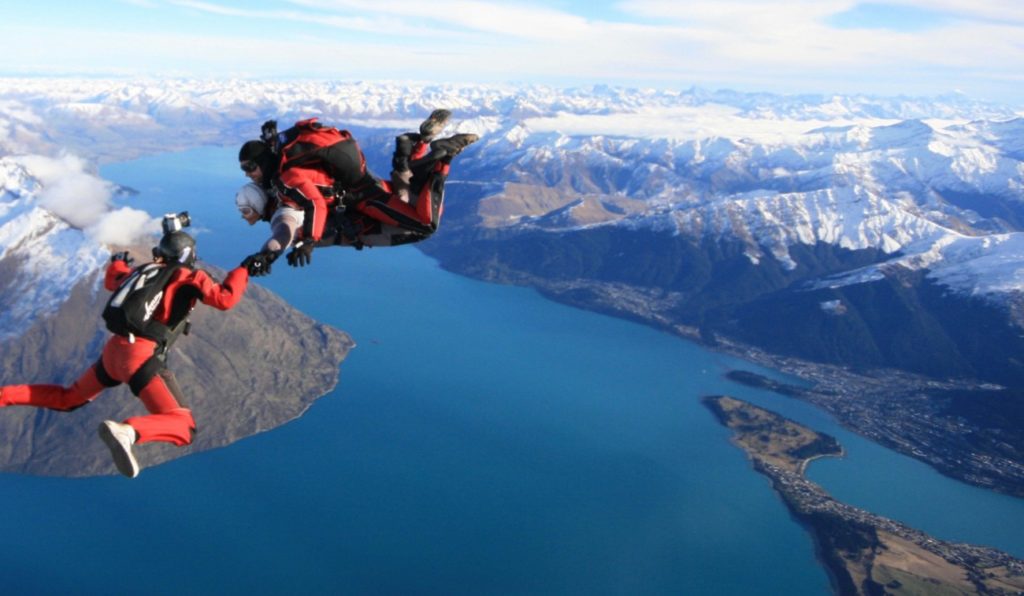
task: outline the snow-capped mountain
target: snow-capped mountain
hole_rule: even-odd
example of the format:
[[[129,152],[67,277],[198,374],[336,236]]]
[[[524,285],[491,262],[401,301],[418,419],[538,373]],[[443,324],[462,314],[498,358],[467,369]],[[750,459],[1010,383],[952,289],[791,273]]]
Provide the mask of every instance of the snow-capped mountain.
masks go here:
[[[0,263],[17,263],[4,267],[10,273],[2,284],[6,307],[0,314],[0,340],[19,336],[37,319],[54,314],[68,298],[72,289],[81,281],[95,274],[110,254],[103,247],[39,204],[38,197],[42,187],[24,166],[9,158],[0,158]]]
[[[561,233],[592,226],[620,226],[633,230],[665,231],[700,238],[740,240],[753,264],[768,255],[793,269],[790,247],[825,243],[847,250],[877,249],[905,267],[930,269],[937,279],[958,291],[1002,298],[1004,293],[1024,290],[1024,255],[1013,238],[983,239],[993,234],[1015,236],[1024,221],[1024,171],[1016,132],[1024,128],[1024,121],[976,122],[939,129],[918,120],[889,124],[815,128],[783,142],[720,138],[686,140],[567,136],[549,132],[531,133],[521,125],[485,142],[471,165],[474,178],[491,171],[508,185],[482,201],[489,225],[535,227]],[[520,199],[525,192],[518,184],[559,189],[558,201],[541,205]],[[1022,268],[1006,267],[986,269],[971,260],[1019,262]],[[951,270],[961,265],[983,274],[966,276]],[[975,246],[970,260],[959,247]],[[515,147],[496,157],[505,144]]]
[[[311,116],[355,131],[376,172],[386,175],[394,133],[415,126],[434,107],[450,107],[457,117],[447,132],[475,132],[483,138],[458,158],[449,181],[445,231],[423,246],[448,266],[471,274],[520,280],[566,280],[619,284],[658,298],[659,318],[759,342],[768,340],[738,321],[807,300],[825,326],[860,318],[855,344],[872,356],[859,362],[877,365],[895,357],[872,299],[860,295],[887,282],[898,295],[907,287],[917,288],[905,315],[945,321],[940,300],[956,300],[959,313],[981,297],[989,324],[999,311],[1008,330],[1018,324],[1024,274],[1021,232],[1024,228],[1024,111],[955,94],[930,98],[847,96],[784,96],[695,89],[671,90],[367,83],[200,81],[7,80],[0,80],[0,146],[14,152],[48,147],[52,155],[66,147],[97,161],[206,144],[235,144],[255,136],[263,119],[289,122]],[[935,327],[922,319],[908,338],[945,345],[962,357],[964,339],[950,327],[938,343]],[[837,347],[829,357],[840,361],[851,356]],[[789,352],[824,352],[787,345]],[[957,370],[978,373],[966,364]]]

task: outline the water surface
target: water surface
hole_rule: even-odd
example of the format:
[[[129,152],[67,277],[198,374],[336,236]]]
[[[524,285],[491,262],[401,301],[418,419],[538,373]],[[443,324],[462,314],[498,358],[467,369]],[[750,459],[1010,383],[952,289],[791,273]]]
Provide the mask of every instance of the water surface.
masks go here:
[[[727,393],[764,405],[835,435],[852,454],[846,461],[814,463],[811,476],[856,505],[868,500],[881,512],[912,510],[921,526],[940,528],[947,538],[975,540],[1022,552],[1021,503],[965,486],[837,428],[831,418],[808,405],[729,382],[721,374],[736,367],[777,375],[642,326],[552,303],[529,290],[481,283],[447,273],[412,247],[367,250],[323,249],[306,270],[290,270],[282,261],[262,283],[311,316],[349,332],[359,344],[343,364],[340,385],[298,420],[219,450],[199,453],[145,471],[134,481],[113,477],[72,480],[0,474],[7,515],[0,516],[4,584],[11,593],[100,593],[121,592],[456,594],[828,594],[828,578],[815,560],[812,541],[699,400],[702,395]],[[196,224],[200,256],[221,267],[232,267],[258,246],[267,230],[247,227],[233,210],[233,191],[244,182],[230,149],[205,148],[106,166],[103,176],[142,191],[129,201],[156,214],[188,208]],[[972,517],[967,524],[946,524],[947,511],[930,495],[951,493]],[[894,491],[888,473],[904,479],[909,469],[920,488]]]

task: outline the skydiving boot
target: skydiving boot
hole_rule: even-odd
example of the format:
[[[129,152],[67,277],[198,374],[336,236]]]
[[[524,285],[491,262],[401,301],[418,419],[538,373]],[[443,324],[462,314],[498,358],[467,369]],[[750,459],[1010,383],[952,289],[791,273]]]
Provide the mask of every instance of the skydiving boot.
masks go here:
[[[396,138],[396,148],[393,159],[393,169],[390,176],[392,193],[402,201],[406,203],[410,203],[410,186],[413,174],[410,170],[409,160],[414,157],[418,159],[423,157],[418,148],[422,147],[425,152],[425,144],[429,143],[435,136],[443,130],[451,115],[451,111],[444,109],[436,109],[420,124],[419,135],[412,133],[403,134]]]
[[[444,109],[436,109],[431,113],[427,119],[422,122],[419,129],[422,142],[429,143],[436,135],[442,131],[451,115],[451,111]]]
[[[431,153],[434,159],[445,159],[449,161],[471,144],[479,140],[479,135],[468,133],[462,133],[446,138],[434,140],[430,143]]]
[[[393,158],[393,169],[390,176],[392,194],[405,203],[409,203],[410,186],[413,173],[410,168],[410,159],[415,149],[423,144],[419,134],[407,133],[396,137],[396,146]],[[429,119],[421,125],[421,129],[427,126]]]
[[[110,450],[116,467],[121,474],[129,478],[135,478],[139,473],[140,468],[132,452],[132,446],[136,441],[136,430],[129,425],[107,420],[99,424],[98,434]]]

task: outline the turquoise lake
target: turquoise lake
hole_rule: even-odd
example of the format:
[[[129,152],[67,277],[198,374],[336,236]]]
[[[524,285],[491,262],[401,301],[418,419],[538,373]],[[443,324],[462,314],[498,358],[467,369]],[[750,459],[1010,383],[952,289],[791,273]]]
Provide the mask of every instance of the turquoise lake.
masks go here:
[[[961,484],[839,428],[828,415],[804,403],[731,383],[721,376],[733,367],[780,375],[636,324],[558,305],[527,289],[486,284],[450,274],[412,247],[363,250],[321,249],[307,269],[289,269],[281,259],[271,276],[256,280],[308,314],[350,333],[358,344],[341,368],[340,384],[298,420],[224,448],[192,455],[142,472],[139,478],[60,479],[0,474],[5,514],[0,517],[4,592],[15,594],[183,593],[256,594],[830,594],[809,536],[698,399],[705,395],[726,393],[758,403],[839,438],[850,456],[813,463],[809,475],[840,498],[949,539],[993,545],[1024,557],[1024,502]],[[232,148],[203,148],[102,167],[103,177],[141,191],[125,202],[156,214],[189,209],[201,258],[227,269],[258,248],[268,229],[245,225],[233,208],[234,191],[244,182]],[[202,403],[193,403],[197,419],[202,426]]]

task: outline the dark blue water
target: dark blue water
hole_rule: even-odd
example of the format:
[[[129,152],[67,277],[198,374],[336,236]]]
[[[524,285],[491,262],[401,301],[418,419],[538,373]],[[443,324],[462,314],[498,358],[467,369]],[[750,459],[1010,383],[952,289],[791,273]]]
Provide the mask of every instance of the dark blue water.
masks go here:
[[[826,594],[830,590],[807,535],[698,400],[708,393],[730,393],[768,406],[837,436],[854,455],[845,475],[864,477],[865,491],[884,507],[902,507],[915,496],[895,495],[866,468],[903,471],[907,461],[926,494],[957,493],[965,510],[979,511],[968,529],[951,527],[948,537],[991,543],[1022,552],[1021,502],[963,486],[843,431],[813,407],[726,382],[720,374],[734,366],[760,370],[641,326],[556,305],[528,290],[484,284],[448,274],[412,247],[367,250],[327,249],[316,251],[312,267],[293,271],[282,264],[262,283],[308,314],[350,332],[359,345],[343,365],[340,386],[297,421],[218,450],[193,455],[147,470],[131,481],[118,477],[72,480],[1,475],[0,491],[5,501],[0,521],[0,572],[6,592],[40,594],[123,592],[453,594]],[[155,213],[188,208],[196,223],[201,257],[229,268],[258,246],[266,230],[247,227],[233,210],[233,192],[243,181],[231,149],[199,149],[104,167],[104,177],[142,190],[135,203]],[[919,513],[927,524],[943,524],[944,511]],[[1015,536],[1002,528],[1017,525]]]

